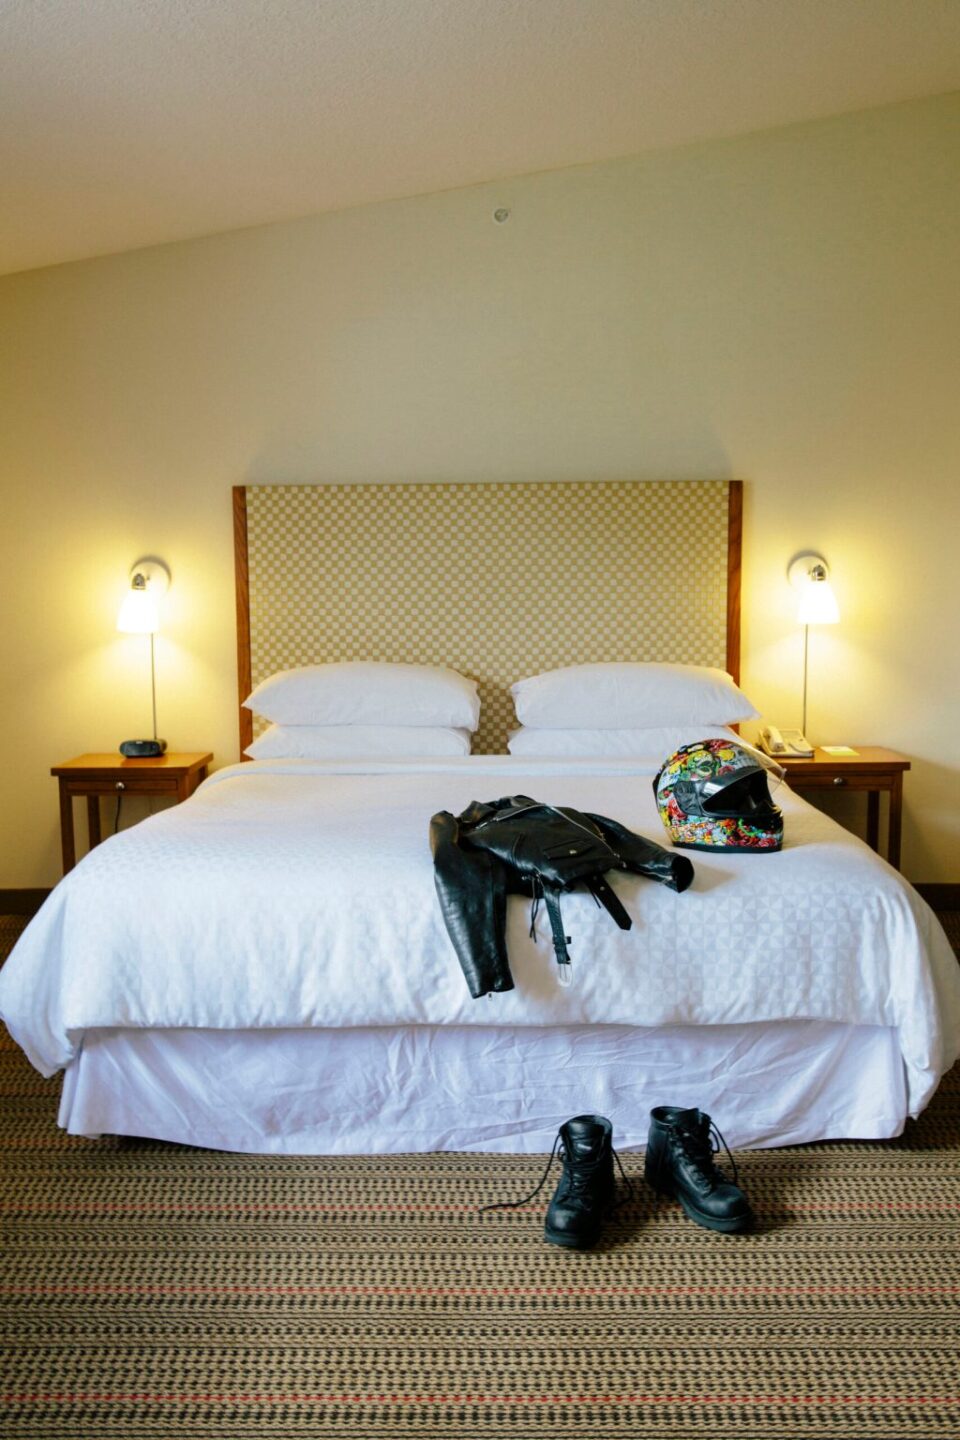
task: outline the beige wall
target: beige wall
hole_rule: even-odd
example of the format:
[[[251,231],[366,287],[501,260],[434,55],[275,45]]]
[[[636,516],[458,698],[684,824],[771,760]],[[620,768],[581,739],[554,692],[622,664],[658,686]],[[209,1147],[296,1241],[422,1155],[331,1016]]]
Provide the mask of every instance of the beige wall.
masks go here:
[[[797,549],[820,548],[831,562],[843,623],[812,634],[810,732],[814,740],[891,744],[912,756],[904,834],[906,873],[923,881],[960,881],[960,689],[955,621],[960,609],[960,425],[960,97],[950,96],[747,137],[410,200],[14,276],[0,282],[0,543],[3,802],[0,808],[0,888],[51,884],[60,872],[53,762],[149,728],[147,642],[115,634],[114,617],[130,563],[144,552],[164,555],[175,574],[158,651],[160,727],[174,748],[213,748],[219,764],[236,759],[234,613],[229,491],[237,481],[741,477],[746,480],[745,685],[760,707],[783,725],[800,723],[801,641],[783,571]],[[680,535],[663,554],[664,583],[678,585],[696,558],[696,535]],[[491,223],[496,204],[513,208],[508,225]],[[549,536],[520,536],[520,545],[549,544]]]

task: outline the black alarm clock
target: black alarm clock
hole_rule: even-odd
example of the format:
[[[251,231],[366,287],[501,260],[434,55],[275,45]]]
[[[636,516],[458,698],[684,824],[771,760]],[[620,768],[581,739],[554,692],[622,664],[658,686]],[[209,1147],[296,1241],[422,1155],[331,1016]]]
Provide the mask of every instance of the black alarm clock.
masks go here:
[[[166,751],[167,741],[160,739],[130,739],[121,743],[118,750],[125,758],[150,758],[160,756]]]

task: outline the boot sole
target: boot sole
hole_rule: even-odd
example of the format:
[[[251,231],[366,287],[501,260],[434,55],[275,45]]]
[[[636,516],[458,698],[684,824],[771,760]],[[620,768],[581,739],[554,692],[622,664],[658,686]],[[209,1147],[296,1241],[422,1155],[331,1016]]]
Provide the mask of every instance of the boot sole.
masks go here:
[[[549,1243],[562,1248],[584,1250],[592,1248],[600,1238],[600,1233],[585,1239],[572,1238],[568,1235],[551,1231],[545,1227],[544,1234],[545,1240]]]
[[[678,1202],[688,1217],[701,1227],[722,1233],[744,1233],[750,1229],[752,1222],[752,1215],[745,1215],[735,1216],[725,1219],[709,1216],[698,1210],[683,1195],[674,1195]]]

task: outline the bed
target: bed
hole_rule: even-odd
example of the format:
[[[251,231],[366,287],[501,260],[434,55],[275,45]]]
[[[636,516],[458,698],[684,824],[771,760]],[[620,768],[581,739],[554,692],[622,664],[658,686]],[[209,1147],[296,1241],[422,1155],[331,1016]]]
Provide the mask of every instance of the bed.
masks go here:
[[[452,1150],[546,1151],[567,1116],[590,1109],[610,1115],[622,1148],[642,1146],[653,1104],[695,1104],[715,1115],[731,1144],[746,1146],[893,1136],[925,1105],[959,1050],[960,980],[954,956],[932,912],[904,880],[860,842],[787,790],[777,795],[785,816],[784,850],[766,856],[697,853],[695,884],[682,895],[628,874],[612,881],[634,924],[620,932],[585,893],[564,898],[564,915],[574,941],[574,984],[559,987],[547,934],[529,935],[529,905],[511,899],[506,926],[515,990],[472,1001],[441,921],[426,835],[432,813],[519,792],[614,817],[641,834],[664,839],[650,784],[672,736],[661,728],[655,752],[603,758],[555,759],[503,754],[511,679],[551,665],[635,658],[737,666],[740,490],[722,482],[611,485],[251,487],[236,496],[240,696],[283,667],[356,658],[454,666],[480,679],[481,723],[471,757],[252,760],[217,770],[189,801],[103,843],[64,879],[28,928],[0,976],[0,1013],[34,1065],[45,1074],[64,1069],[60,1123],[74,1135],[130,1134],[249,1152],[322,1153]],[[695,527],[699,559],[695,584],[664,587],[657,547],[680,527]],[[241,708],[242,748],[262,728]]]

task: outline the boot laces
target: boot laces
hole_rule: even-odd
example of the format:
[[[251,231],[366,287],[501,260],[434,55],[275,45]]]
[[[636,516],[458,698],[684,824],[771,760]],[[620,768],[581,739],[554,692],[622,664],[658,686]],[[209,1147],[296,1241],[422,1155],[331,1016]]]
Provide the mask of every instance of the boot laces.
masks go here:
[[[545,1185],[551,1168],[556,1157],[567,1158],[566,1153],[561,1143],[561,1133],[558,1131],[544,1171],[538,1184],[530,1194],[521,1199],[514,1201],[493,1202],[479,1207],[478,1213],[503,1208],[519,1208],[529,1203],[537,1197]],[[603,1157],[602,1152],[596,1156],[586,1160],[577,1157],[576,1163],[571,1165],[572,1189],[577,1190],[585,1187],[588,1180],[592,1178],[599,1167]],[[618,1208],[628,1200],[632,1201],[634,1194],[633,1186],[622,1165],[618,1152],[611,1144],[611,1151],[626,1189],[626,1197],[616,1201],[613,1208]]]
[[[677,1132],[684,1154],[694,1163],[704,1171],[707,1176],[715,1182],[728,1183],[728,1176],[714,1163],[714,1156],[720,1153],[721,1147],[725,1153],[732,1169],[734,1184],[738,1184],[738,1173],[736,1163],[720,1130],[709,1117],[704,1117],[708,1122],[706,1126],[694,1128],[682,1127]]]
[[[589,1188],[603,1161],[603,1153],[601,1149],[594,1157],[576,1156],[566,1157],[566,1153],[561,1145],[560,1154],[571,1160],[570,1173],[571,1189],[576,1192]]]

